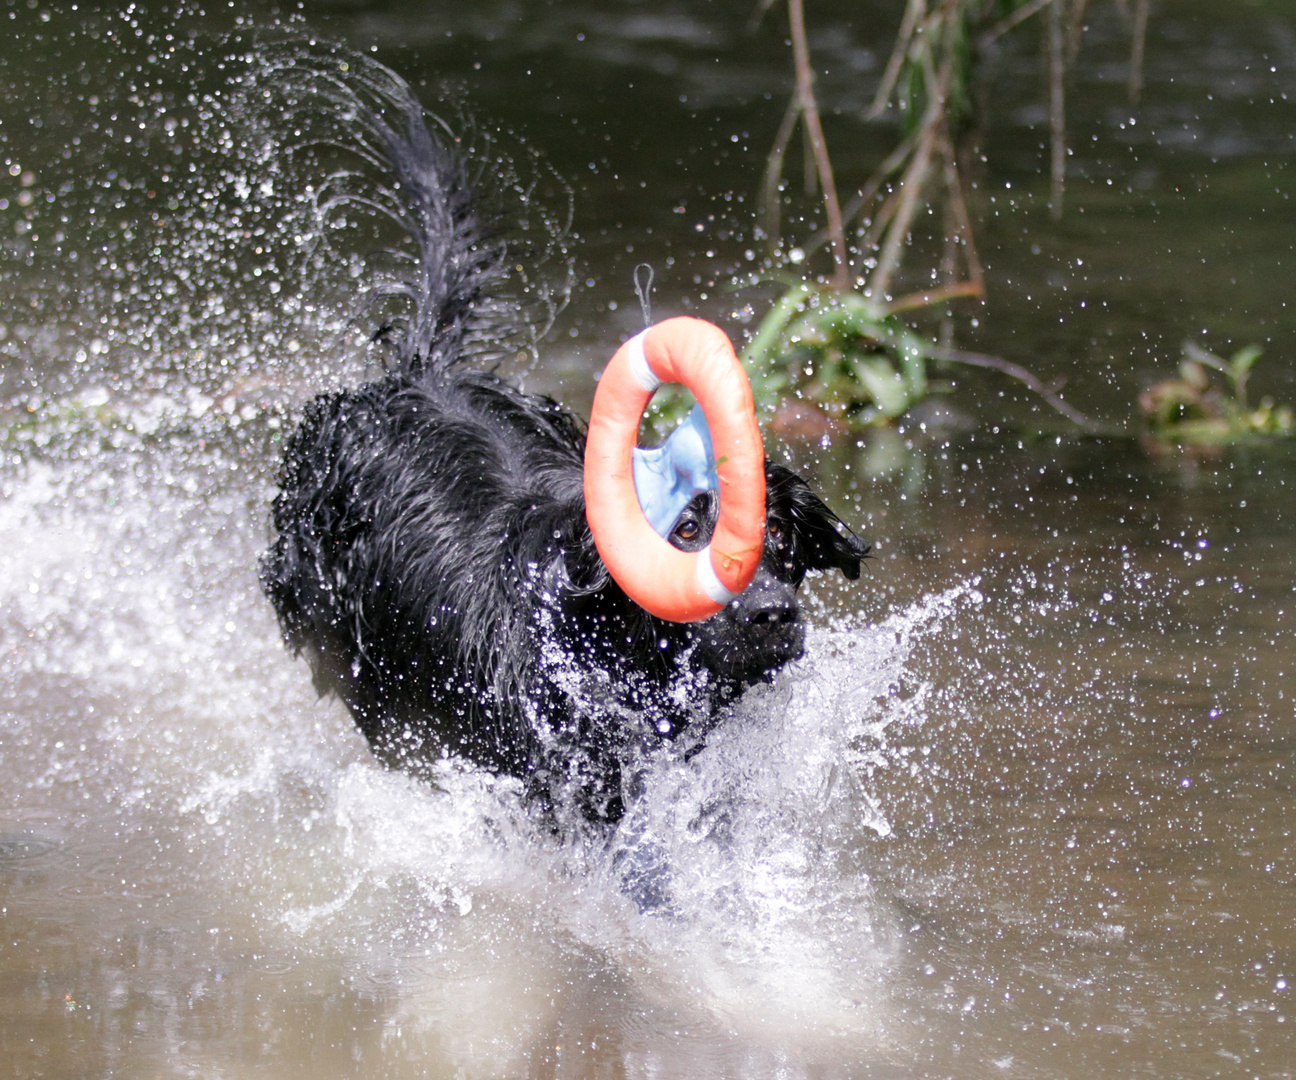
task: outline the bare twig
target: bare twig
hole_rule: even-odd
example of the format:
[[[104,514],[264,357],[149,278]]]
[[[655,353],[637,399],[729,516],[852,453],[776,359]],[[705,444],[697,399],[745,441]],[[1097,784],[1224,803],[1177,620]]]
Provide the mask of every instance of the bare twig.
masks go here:
[[[813,75],[805,29],[803,0],[788,0],[788,10],[797,80],[797,93],[800,110],[811,145],[823,194],[826,219],[834,255],[835,266],[833,278],[834,287],[840,291],[849,288],[849,265],[843,222],[836,191],[835,182],[813,88]]]
[[[903,311],[920,309],[955,299],[982,296],[985,288],[979,281],[964,281],[953,283],[930,290],[906,294],[889,303],[885,309],[888,314],[894,314]]]
[[[876,250],[877,256],[867,287],[869,293],[883,299],[889,292],[920,209],[931,201],[926,192],[934,180],[942,185],[947,242],[941,268],[946,283],[936,290],[910,294],[901,302],[903,307],[919,297],[931,297],[933,303],[951,297],[983,294],[983,274],[976,251],[957,161],[950,134],[949,99],[960,55],[946,44],[962,16],[962,0],[941,0],[937,10],[929,13],[924,0],[909,5],[901,32],[907,44],[892,51],[893,62],[897,57],[920,69],[924,91],[924,109],[912,132],[875,172],[850,205],[851,218],[873,203],[892,174],[902,168],[900,177],[861,233],[861,258]],[[963,253],[969,280],[957,282],[960,248]],[[896,80],[889,76],[884,79],[883,91],[893,92]]]
[[[795,131],[800,112],[798,102],[795,96],[789,103],[777,133],[774,145],[769,153],[758,199],[763,227],[772,249],[776,248],[779,240],[780,201],[780,185],[787,148]]]
[[[929,126],[922,132],[915,152],[899,183],[889,217],[876,266],[870,278],[869,291],[880,298],[887,295],[893,277],[898,267],[915,216],[920,205],[921,190],[927,174],[936,132],[934,127]]]
[[[876,198],[887,178],[901,167],[912,151],[916,140],[914,134],[905,138],[875,171],[844,210],[844,215],[847,220],[853,220],[864,207],[872,203]]]
[[[861,232],[860,252],[868,252],[876,249],[889,224],[894,218],[904,192],[903,181],[889,193],[875,212],[869,226]]]
[[[1053,0],[1032,0],[1034,1],[1018,9],[982,34],[978,41],[979,46],[984,47],[988,45],[1053,2]]]
[[[939,73],[935,72],[929,44],[924,44],[921,58],[930,92],[926,110],[921,121],[913,154],[899,182],[891,219],[886,227],[876,267],[870,277],[869,291],[880,298],[886,296],[898,265],[914,219],[921,204],[922,189],[929,174],[933,149],[944,126],[946,101],[952,72],[953,56],[946,54]],[[875,226],[874,232],[883,235]]]
[[[767,12],[774,6],[777,0],[759,0],[756,9],[753,13],[748,26],[749,32],[754,32]]]
[[[803,189],[806,195],[812,197],[818,195],[822,188],[818,178],[819,165],[816,145],[808,125],[803,123],[801,127],[802,139],[802,149]],[[826,226],[829,232],[831,242],[831,222]]]
[[[975,290],[967,295],[984,295],[985,291],[983,269],[975,243],[975,237],[963,190],[954,148],[947,145],[945,149],[946,161],[946,174],[947,206],[951,220],[950,241],[962,249],[969,279],[968,283]],[[949,273],[952,278],[957,272],[957,268],[951,265]]]
[[[1141,95],[1147,28],[1151,0],[1136,0],[1133,13],[1133,19],[1129,81],[1129,96],[1131,103],[1137,104]]]
[[[1084,32],[1084,21],[1088,6],[1088,0],[1071,0],[1070,17],[1068,21],[1067,36],[1066,61],[1069,69],[1073,65],[1078,56]]]
[[[1061,220],[1065,187],[1066,143],[1065,102],[1065,57],[1063,23],[1063,0],[1052,0],[1049,8],[1048,31],[1049,115],[1050,121],[1051,171],[1050,215],[1055,220]]]
[[[1062,381],[1046,385],[1027,369],[1002,358],[959,349],[937,347],[929,350],[928,355],[934,359],[946,360],[997,371],[1021,382],[1038,395],[1058,412],[1083,429],[1090,431],[1096,430],[1096,426],[1086,416],[1064,401],[1058,394]]]
[[[894,91],[914,34],[919,22],[926,14],[926,0],[908,0],[906,10],[884,73],[873,101],[865,115],[867,119],[875,119],[884,112]]]

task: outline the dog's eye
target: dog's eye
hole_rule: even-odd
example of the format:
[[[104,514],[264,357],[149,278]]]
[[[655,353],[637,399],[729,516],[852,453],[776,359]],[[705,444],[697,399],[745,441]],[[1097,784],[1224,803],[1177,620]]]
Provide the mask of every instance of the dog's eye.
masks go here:
[[[767,526],[767,532],[770,539],[775,544],[781,546],[784,539],[784,530],[781,523],[777,521],[770,521]]]
[[[686,541],[690,541],[696,538],[700,532],[700,526],[696,521],[690,520],[686,520],[679,523],[675,530],[675,535],[680,539]]]

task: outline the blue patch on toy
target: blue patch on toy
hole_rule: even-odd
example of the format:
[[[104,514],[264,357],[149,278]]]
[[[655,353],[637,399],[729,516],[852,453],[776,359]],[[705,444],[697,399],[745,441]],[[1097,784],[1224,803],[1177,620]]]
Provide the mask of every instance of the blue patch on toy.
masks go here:
[[[710,432],[701,405],[696,405],[684,420],[659,447],[645,450],[637,448],[632,452],[633,477],[637,497],[646,519],[655,531],[664,538],[668,536],[677,518],[697,494],[718,489],[715,457]]]

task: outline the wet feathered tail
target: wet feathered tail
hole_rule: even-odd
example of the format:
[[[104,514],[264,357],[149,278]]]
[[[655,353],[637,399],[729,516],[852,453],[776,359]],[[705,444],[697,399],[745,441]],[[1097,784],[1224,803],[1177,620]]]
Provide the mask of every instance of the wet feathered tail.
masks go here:
[[[388,367],[417,378],[465,361],[487,362],[532,347],[538,332],[535,316],[538,300],[551,314],[561,303],[552,292],[527,284],[524,263],[536,255],[505,238],[495,226],[491,208],[479,205],[470,169],[508,166],[496,161],[474,164],[475,153],[437,119],[428,115],[405,81],[376,61],[339,48],[287,46],[264,56],[254,82],[268,108],[286,108],[294,135],[291,152],[325,164],[324,179],[313,188],[316,243],[334,255],[342,236],[358,235],[364,267],[355,320],[372,320],[373,337],[388,348]],[[547,220],[536,230],[551,247],[560,230]]]

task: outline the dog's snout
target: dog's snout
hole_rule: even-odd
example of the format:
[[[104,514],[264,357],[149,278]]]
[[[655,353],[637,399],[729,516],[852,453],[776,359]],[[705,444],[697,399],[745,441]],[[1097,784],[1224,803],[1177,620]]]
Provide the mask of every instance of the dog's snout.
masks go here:
[[[752,626],[774,628],[795,624],[799,617],[799,605],[794,587],[761,573],[737,601],[738,607],[736,613],[740,620]]]
[[[795,622],[799,613],[799,607],[794,596],[787,597],[766,597],[753,609],[749,609],[748,621],[755,625],[780,626]]]

